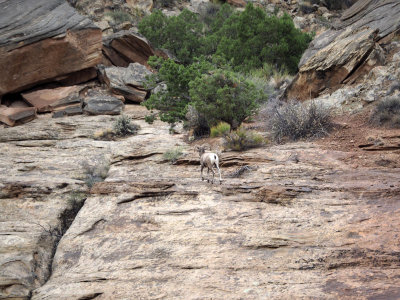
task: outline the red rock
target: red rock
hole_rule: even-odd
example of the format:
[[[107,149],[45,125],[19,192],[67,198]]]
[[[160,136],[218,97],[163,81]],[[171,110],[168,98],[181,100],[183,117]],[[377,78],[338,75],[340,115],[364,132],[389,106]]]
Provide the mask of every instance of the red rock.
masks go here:
[[[122,31],[108,37],[103,41],[103,52],[107,59],[111,61],[115,66],[123,67],[127,67],[130,63],[134,63],[136,62],[149,67],[147,63],[149,57],[155,55],[155,51],[148,41],[143,37],[131,30],[125,30],[127,31]]]
[[[2,105],[0,105],[0,121],[10,126],[14,126],[14,125],[28,122],[35,118],[36,114],[36,108],[32,107],[9,107]]]
[[[60,0],[49,1],[45,0],[17,0],[13,1],[0,1],[1,18],[0,35],[0,67],[8,72],[0,72],[0,96],[9,93],[17,92],[28,88],[40,83],[48,82],[58,77],[62,76],[92,67],[101,62],[102,34],[101,30],[93,25],[89,19],[78,14],[66,1]],[[20,7],[24,8],[22,13]]]
[[[37,108],[38,112],[49,112],[55,110],[55,108],[61,108],[70,106],[80,102],[79,91],[83,88],[78,86],[72,86],[70,87],[63,87],[52,89],[45,89],[23,94],[22,95],[25,100],[32,105]]]
[[[233,6],[238,7],[244,7],[246,6],[246,2],[243,0],[228,0],[227,3]]]

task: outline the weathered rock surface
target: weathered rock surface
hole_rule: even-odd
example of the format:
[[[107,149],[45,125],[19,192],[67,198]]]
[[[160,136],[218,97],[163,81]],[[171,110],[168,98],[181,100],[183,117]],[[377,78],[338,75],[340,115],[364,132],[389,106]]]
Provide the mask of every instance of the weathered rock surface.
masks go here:
[[[57,242],[71,217],[75,203],[80,203],[86,196],[87,188],[85,182],[85,177],[88,171],[85,164],[108,159],[108,142],[92,141],[91,136],[94,131],[106,127],[113,117],[108,116],[88,117],[84,119],[80,116],[60,120],[51,118],[49,114],[42,115],[28,124],[10,128],[0,127],[0,244],[0,299],[28,299],[31,291],[45,283],[51,272],[51,264]]]
[[[26,101],[36,108],[38,112],[49,112],[53,111],[57,109],[64,109],[71,105],[75,105],[81,102],[79,92],[84,88],[79,86],[70,86],[68,87],[63,87],[51,89],[47,89],[39,90],[33,92],[27,93],[23,93],[22,96]]]
[[[126,99],[138,103],[144,101],[147,95],[147,91],[144,85],[146,81],[146,77],[152,74],[146,67],[138,63],[132,63],[127,67],[109,67],[105,68],[103,74],[104,80],[109,87],[111,91],[117,94],[121,95]]]
[[[124,105],[121,99],[115,97],[101,92],[95,91],[91,91],[88,95],[84,100],[84,112],[93,115],[117,115],[121,113],[124,107]]]
[[[168,299],[212,299],[319,298],[327,299],[348,298],[395,298],[400,294],[399,231],[400,191],[398,185],[400,178],[398,168],[351,166],[352,152],[324,150],[314,143],[295,143],[253,150],[241,153],[227,152],[222,154],[223,185],[211,185],[201,181],[197,155],[183,141],[184,135],[168,135],[168,125],[157,121],[152,125],[135,120],[142,127],[138,135],[114,141],[97,141],[92,138],[94,131],[111,127],[115,116],[72,117],[65,119],[51,119],[49,115],[40,115],[38,119],[20,127],[0,129],[1,234],[0,255],[0,291],[2,297],[27,297],[29,291],[35,289],[32,299],[133,299],[163,298]],[[69,209],[72,197],[87,190],[84,181],[86,172],[111,163],[105,182],[94,184],[83,206],[57,247],[48,281],[53,241],[45,229],[62,227],[62,213]],[[164,161],[163,152],[181,146],[185,154],[174,166]],[[127,106],[124,113],[141,120],[146,113],[142,106]],[[246,172],[237,172],[238,167],[249,166]],[[364,151],[365,155],[376,155],[376,151]]]
[[[286,91],[287,98],[307,99],[317,97],[324,89],[337,89],[342,83],[353,82],[360,76],[365,74],[375,66],[383,64],[382,52],[376,43],[385,43],[400,27],[400,3],[395,0],[380,1],[376,0],[360,0],[344,12],[340,23],[336,24],[334,28],[317,36],[303,56],[300,62],[298,74]]]
[[[2,122],[10,126],[15,126],[13,125],[25,123],[35,118],[36,114],[36,109],[33,107],[9,107],[2,105],[0,105],[0,122]]]
[[[127,67],[131,63],[139,63],[148,67],[149,67],[147,63],[149,57],[155,55],[155,51],[147,40],[132,30],[127,30],[125,31],[121,31],[107,37],[103,39],[103,52],[105,56],[113,65],[121,67]]]
[[[7,93],[16,92],[27,88],[35,84],[45,82],[64,75],[92,67],[101,62],[102,57],[101,52],[102,45],[101,36],[101,30],[93,25],[89,19],[78,14],[66,1],[60,0],[51,1],[43,0],[32,1],[24,0],[7,1],[3,0],[0,4],[2,15],[0,22],[0,66],[7,71],[0,74],[0,96]]]

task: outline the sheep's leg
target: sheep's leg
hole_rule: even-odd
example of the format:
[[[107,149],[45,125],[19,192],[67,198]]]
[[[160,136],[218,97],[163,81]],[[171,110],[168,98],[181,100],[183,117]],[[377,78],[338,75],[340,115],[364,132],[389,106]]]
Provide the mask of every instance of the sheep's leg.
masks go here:
[[[219,181],[221,185],[221,179],[222,181],[221,177],[221,174],[220,169],[217,163],[216,166],[216,167],[218,171],[219,175]]]
[[[202,164],[201,167],[201,176],[202,182],[204,180],[203,173],[204,166]]]
[[[210,170],[207,166],[207,182],[209,182],[209,170]]]
[[[215,173],[212,167],[211,169],[213,178],[212,176],[212,180],[211,182],[213,185],[215,174]]]

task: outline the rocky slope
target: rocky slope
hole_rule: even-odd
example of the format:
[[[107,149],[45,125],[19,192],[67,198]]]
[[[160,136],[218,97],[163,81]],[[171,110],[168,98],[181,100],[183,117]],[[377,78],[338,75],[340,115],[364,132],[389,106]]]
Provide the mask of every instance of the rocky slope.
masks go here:
[[[400,3],[395,0],[380,1],[376,0],[359,0],[354,6],[343,12],[341,19],[333,28],[317,36],[303,55],[299,67],[299,72],[285,93],[288,98],[296,98],[301,100],[315,98],[325,91],[331,93],[345,84],[352,84],[375,67],[384,65],[389,51],[382,48],[397,34],[400,27]]]
[[[70,117],[61,121],[44,116],[30,123],[18,127],[1,129],[2,178],[1,211],[1,261],[0,294],[2,298],[28,298],[33,289],[32,299],[109,299],[113,298],[158,299],[182,298],[186,299],[297,298],[377,297],[394,298],[399,296],[400,246],[398,242],[400,197],[398,168],[353,166],[347,162],[356,152],[328,150],[315,143],[299,143],[268,147],[240,153],[226,151],[222,155],[223,185],[211,185],[200,180],[198,158],[181,134],[170,136],[166,124],[156,122],[153,126],[143,122],[144,107],[128,106],[125,111],[142,126],[138,135],[113,141],[93,140],[93,132],[99,128],[111,127],[114,116]],[[57,246],[57,235],[49,229],[62,228],[73,201],[86,201]],[[106,180],[95,184],[88,195],[85,180],[93,165],[106,169],[110,165]],[[162,153],[180,145],[186,154],[173,165],[164,160]],[[56,245],[54,261],[51,256]]]
[[[145,108],[137,105],[124,105],[123,101],[142,102],[148,92],[143,86],[143,74],[148,73],[145,67],[131,62],[143,62],[155,50],[130,29],[103,39],[103,49],[108,67],[89,68],[70,74],[69,65],[53,69],[62,71],[62,77],[45,76],[9,89],[8,94],[48,80],[64,80],[66,86],[44,88],[25,92],[20,96],[32,106],[14,110],[21,100],[4,97],[0,111],[0,120],[11,125],[18,120],[30,120],[37,110],[41,113],[30,123],[15,127],[0,126],[0,299],[213,299],[320,298],[395,299],[400,297],[399,188],[400,130],[370,129],[365,124],[366,115],[341,118],[339,129],[320,141],[273,145],[244,152],[223,152],[221,157],[222,185],[212,185],[200,179],[198,156],[193,150],[196,143],[188,144],[184,133],[170,135],[168,125],[157,121],[151,125],[144,122]],[[91,64],[98,59],[100,50],[75,52],[83,47],[70,34],[95,33],[97,46],[99,29],[67,7],[62,2],[30,1],[28,22],[47,31],[33,30],[28,35],[14,34],[19,27],[0,34],[0,45],[7,55],[40,45],[49,50],[70,43],[77,56]],[[376,67],[375,63],[363,65],[367,75],[353,85],[319,97],[319,101],[344,109],[344,104],[357,108],[397,91],[392,88],[400,78],[398,44],[395,40],[384,45],[385,65]],[[107,132],[122,111],[141,126],[138,135],[99,141],[102,132]],[[362,50],[357,41],[366,45],[364,56],[377,44],[369,39],[372,32],[363,29],[357,32],[358,40],[349,35],[343,39],[356,50]],[[357,12],[378,2],[359,0],[360,5],[346,12],[342,23],[359,22]],[[171,165],[162,154],[178,147],[185,154]],[[91,78],[98,76],[101,81],[77,86],[73,76]],[[275,1],[266,5],[284,5],[295,14],[296,1]],[[90,4],[112,7],[117,2],[124,6],[135,1],[101,1]],[[6,2],[16,5],[21,1],[0,1],[0,7],[7,10]],[[213,148],[222,149],[220,140],[213,140]],[[55,18],[67,12],[71,18]],[[399,6],[392,1],[385,1],[385,5]],[[11,12],[5,21],[11,26]],[[349,65],[360,66],[354,58]],[[324,62],[340,61],[340,56]],[[69,1],[76,5],[85,1]],[[328,13],[319,8],[320,15]],[[4,62],[13,61],[9,55]]]

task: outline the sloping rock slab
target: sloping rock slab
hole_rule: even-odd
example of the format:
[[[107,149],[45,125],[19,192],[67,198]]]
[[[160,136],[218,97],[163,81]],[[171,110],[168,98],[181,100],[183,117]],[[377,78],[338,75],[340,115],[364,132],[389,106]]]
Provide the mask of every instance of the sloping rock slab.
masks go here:
[[[126,31],[121,31],[108,37],[103,40],[103,52],[106,57],[111,61],[113,65],[123,67],[127,67],[131,63],[136,62],[149,67],[147,63],[149,57],[155,55],[155,51],[150,44],[148,40],[141,36],[131,30],[124,30]]]
[[[123,102],[119,99],[115,97],[97,92],[89,94],[87,98],[85,98],[84,103],[85,104],[84,108],[84,112],[93,115],[117,115],[121,113],[124,107]]]
[[[0,1],[0,10],[2,14],[0,22],[0,67],[8,71],[0,73],[0,96],[12,92],[16,92],[63,75],[92,67],[101,62],[102,56],[101,51],[102,45],[101,30],[93,25],[89,19],[80,15],[64,0],[56,0],[52,1],[42,0],[31,1],[27,0],[16,0],[14,1]]]
[[[0,121],[10,126],[14,126],[14,125],[28,122],[36,117],[36,108],[32,107],[8,107],[1,105],[0,106]]]
[[[23,94],[22,95],[25,100],[32,105],[37,108],[38,112],[48,112],[53,111],[57,108],[61,109],[67,107],[71,105],[75,105],[81,101],[79,94],[79,91],[83,88],[78,86],[72,86],[68,87],[63,87],[52,89],[45,89]]]
[[[316,37],[302,57],[299,66],[299,73],[285,92],[286,98],[296,98],[302,100],[318,96],[325,88],[336,89],[350,77],[352,82],[358,77],[362,75],[370,69],[365,69],[364,72],[358,72],[365,64],[365,62],[371,58],[370,54],[377,48],[374,44],[384,42],[400,29],[400,2],[396,0],[387,0],[383,1],[373,0],[359,0],[356,4],[344,12],[340,23],[336,24],[335,28],[331,29]]]
[[[146,80],[145,76],[153,74],[145,68],[146,67],[138,63],[131,63],[127,68],[121,67],[109,67],[104,69],[104,79],[106,83],[109,87],[114,93],[119,94],[123,96],[127,99],[136,102],[140,103],[146,98],[147,92],[144,86]]]

